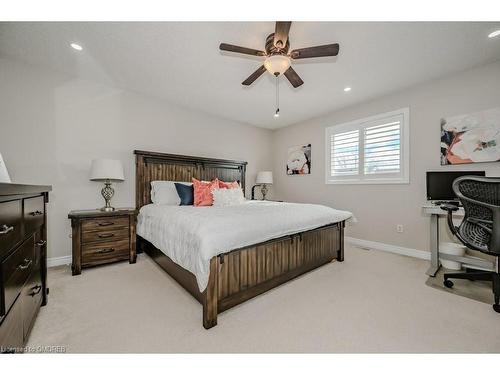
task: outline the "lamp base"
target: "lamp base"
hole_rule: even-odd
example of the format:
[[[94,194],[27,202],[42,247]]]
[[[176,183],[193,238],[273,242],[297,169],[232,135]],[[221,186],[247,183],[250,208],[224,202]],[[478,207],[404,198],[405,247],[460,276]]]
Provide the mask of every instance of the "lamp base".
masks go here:
[[[102,211],[107,212],[111,212],[115,210],[115,208],[110,205],[111,198],[113,197],[114,193],[114,189],[112,188],[110,180],[108,179],[109,180],[105,180],[104,184],[105,184],[104,188],[100,191],[105,201],[105,206],[100,209]]]
[[[262,196],[262,200],[266,200],[266,196],[268,192],[268,188],[267,188],[266,184],[262,184],[261,189]]]
[[[115,211],[115,208],[110,206],[108,207],[109,206],[105,206],[101,208],[100,207],[100,211],[106,212],[110,212]]]

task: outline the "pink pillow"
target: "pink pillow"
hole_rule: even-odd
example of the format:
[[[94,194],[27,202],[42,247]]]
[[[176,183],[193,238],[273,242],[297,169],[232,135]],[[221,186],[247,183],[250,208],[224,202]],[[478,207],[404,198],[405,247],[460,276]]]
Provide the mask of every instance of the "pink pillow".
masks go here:
[[[237,181],[232,182],[228,182],[220,181],[219,179],[219,188],[222,189],[236,189],[241,187]]]
[[[194,206],[209,206],[213,205],[213,196],[212,191],[219,188],[219,180],[216,178],[210,182],[200,181],[192,177],[193,186],[194,190]]]

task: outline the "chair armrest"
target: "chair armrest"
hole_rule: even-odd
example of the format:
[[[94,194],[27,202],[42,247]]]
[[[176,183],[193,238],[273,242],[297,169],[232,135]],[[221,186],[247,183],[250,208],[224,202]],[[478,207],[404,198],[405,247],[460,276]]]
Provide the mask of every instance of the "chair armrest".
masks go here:
[[[446,203],[447,204],[443,204],[439,207],[443,210],[447,211],[448,213],[455,212],[459,210],[459,207],[457,205]]]
[[[458,228],[454,225],[453,218],[453,212],[459,211],[459,207],[457,205],[446,203],[447,204],[442,204],[440,207],[441,209],[447,211],[447,222],[449,227],[451,231],[461,242],[467,246],[468,246],[468,244],[460,235],[458,231]]]
[[[441,205],[440,208],[448,212],[447,217],[447,222],[449,227],[453,234],[461,240],[461,239],[458,233],[458,228],[454,225],[453,220],[453,212],[455,212],[459,209],[457,205],[447,203]]]

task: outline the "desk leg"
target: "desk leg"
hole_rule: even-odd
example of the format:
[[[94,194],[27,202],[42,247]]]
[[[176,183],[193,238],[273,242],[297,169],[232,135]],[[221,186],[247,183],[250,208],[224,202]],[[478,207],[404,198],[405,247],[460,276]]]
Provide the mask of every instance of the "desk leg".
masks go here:
[[[428,276],[434,277],[438,271],[440,266],[439,261],[439,215],[433,214],[430,220],[430,240],[431,260],[431,264],[429,268],[426,273]]]

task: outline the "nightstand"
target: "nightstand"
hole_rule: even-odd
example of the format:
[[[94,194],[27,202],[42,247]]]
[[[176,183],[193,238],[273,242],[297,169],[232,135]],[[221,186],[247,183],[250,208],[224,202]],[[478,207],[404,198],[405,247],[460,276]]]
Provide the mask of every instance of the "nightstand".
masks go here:
[[[136,263],[136,210],[132,208],[124,208],[109,212],[105,212],[98,210],[85,210],[71,211],[67,217],[71,219],[72,231],[72,274],[77,275],[81,274],[81,269],[84,268],[118,261],[127,260],[131,263]]]

